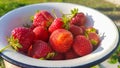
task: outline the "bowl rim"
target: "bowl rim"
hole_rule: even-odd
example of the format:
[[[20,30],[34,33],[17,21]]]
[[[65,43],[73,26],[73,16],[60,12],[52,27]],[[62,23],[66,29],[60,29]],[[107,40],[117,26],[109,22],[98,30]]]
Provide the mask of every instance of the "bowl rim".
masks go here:
[[[0,53],[1,57],[3,57],[5,60],[11,63],[17,65],[17,66],[21,66],[22,67],[34,68],[35,67],[35,68],[40,68],[41,67],[33,66],[33,65],[24,64],[24,63],[22,63],[8,57],[8,56],[4,55],[3,53]],[[87,66],[87,67],[95,65],[105,60],[106,59],[111,55],[116,49],[118,47],[119,44],[119,42],[117,42],[117,46],[110,53],[104,56],[103,58],[101,58],[91,63],[91,62],[84,65],[81,65],[81,66],[76,66],[76,67],[84,67],[84,66]],[[57,2],[53,2],[51,3],[51,2],[50,3],[39,3],[39,4],[32,4],[32,5],[39,5],[39,4],[53,4]],[[20,8],[18,8],[9,12],[3,16],[6,16],[6,15],[12,12],[11,12],[16,10]],[[72,3],[60,3],[60,4],[71,4],[71,5],[76,5],[76,4],[72,4]],[[120,36],[119,30],[118,30],[118,27],[116,26],[117,27],[117,30]],[[23,7],[31,6],[31,5],[28,5]],[[82,6],[82,5],[77,5],[77,6]],[[120,37],[119,37],[119,40],[118,41],[120,41]],[[98,13],[99,11],[97,11]],[[89,7],[86,7],[89,8]],[[114,23],[116,25],[116,24]],[[21,8],[21,7],[20,7]],[[42,68],[43,68],[43,67]]]
[[[25,68],[42,68],[44,67],[40,67],[32,65],[25,64],[14,60],[8,57],[1,53],[2,54],[0,54],[3,59],[15,65]],[[90,67],[98,64],[99,63],[103,62],[104,60],[108,59],[108,58],[117,48],[119,43],[118,42],[117,46],[113,51],[102,58],[95,61],[91,63],[89,63],[85,65],[78,66],[70,67],[73,68],[79,68]],[[120,34],[120,33],[119,32],[119,34]],[[120,40],[120,39],[119,38],[119,40]]]

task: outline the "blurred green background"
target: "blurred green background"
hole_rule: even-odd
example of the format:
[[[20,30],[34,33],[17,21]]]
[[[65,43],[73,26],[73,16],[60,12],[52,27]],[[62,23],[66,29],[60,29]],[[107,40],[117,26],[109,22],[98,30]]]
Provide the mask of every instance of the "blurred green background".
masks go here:
[[[38,3],[54,2],[64,2],[77,4],[82,5],[89,7],[90,7],[99,11],[106,15],[114,21],[117,25],[120,24],[120,6],[114,4],[106,1],[104,0],[0,0],[0,18],[2,16],[11,10],[13,10],[13,9],[27,5]],[[119,46],[115,53],[111,56],[113,61],[111,61],[116,63],[118,61],[118,57],[116,53],[119,53],[120,52],[120,48]],[[0,68],[5,68],[4,65],[3,60],[0,56]],[[120,28],[119,25],[118,27]]]
[[[0,16],[1,16],[8,12],[9,11],[14,9],[20,7],[31,4],[39,3],[50,2],[65,2],[78,4],[93,8],[100,11],[101,12],[105,14],[114,20],[118,20],[116,19],[120,18],[120,11],[119,13],[120,9],[120,6],[117,6],[111,3],[107,2],[104,0],[0,0]]]

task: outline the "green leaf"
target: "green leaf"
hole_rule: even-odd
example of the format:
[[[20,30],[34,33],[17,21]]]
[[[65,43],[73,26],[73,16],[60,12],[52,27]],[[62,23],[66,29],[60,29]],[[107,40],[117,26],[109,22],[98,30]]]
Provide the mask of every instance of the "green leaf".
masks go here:
[[[118,62],[120,55],[120,43],[118,47],[116,50],[110,57],[108,61],[110,64],[116,64]]]
[[[119,61],[118,60],[117,56],[113,56],[109,58],[108,61],[110,64],[115,64]]]

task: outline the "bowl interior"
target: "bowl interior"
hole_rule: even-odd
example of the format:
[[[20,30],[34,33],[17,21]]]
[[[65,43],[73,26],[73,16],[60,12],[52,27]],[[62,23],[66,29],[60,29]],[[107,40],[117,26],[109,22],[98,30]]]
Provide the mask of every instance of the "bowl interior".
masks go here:
[[[119,37],[118,30],[113,22],[107,17],[99,12],[95,10],[84,6],[78,5],[67,3],[42,3],[40,4],[36,4],[30,5],[16,9],[12,11],[11,11],[0,18],[0,49],[4,47],[7,43],[6,37],[9,37],[13,28],[20,26],[23,26],[23,24],[31,22],[30,17],[34,15],[35,14],[37,10],[47,10],[51,12],[54,8],[58,17],[62,16],[61,15],[61,10],[64,13],[70,13],[70,10],[74,8],[78,8],[80,13],[81,12],[82,12],[86,14],[88,21],[87,20],[88,24],[86,25],[95,27],[98,31],[102,41],[101,42],[98,48],[90,54],[83,57],[78,58],[70,60],[53,61],[49,60],[42,60],[34,59],[19,53],[15,51],[11,48],[7,49],[1,54],[11,59],[11,63],[13,60],[17,62],[33,66],[44,67],[69,67],[85,65],[96,61],[101,59],[110,53],[116,48],[119,41]],[[85,59],[87,60],[84,60]]]

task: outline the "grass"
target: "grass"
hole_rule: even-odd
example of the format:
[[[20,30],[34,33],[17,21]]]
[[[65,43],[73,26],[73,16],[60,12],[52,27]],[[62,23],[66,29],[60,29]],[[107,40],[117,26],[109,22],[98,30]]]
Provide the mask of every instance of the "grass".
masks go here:
[[[120,6],[117,6],[111,3],[107,2],[103,0],[33,0],[35,1],[31,0],[0,0],[0,16],[2,16],[8,12],[16,8],[31,4],[39,3],[52,2],[62,2],[73,3],[82,5],[93,8],[103,13],[109,17],[114,21],[120,21],[119,17],[120,19]],[[4,64],[2,59],[0,56],[0,68],[4,68]]]
[[[117,7],[113,4],[110,3],[103,0],[79,0],[81,1],[75,0],[50,0],[52,1],[46,0],[33,0],[35,1],[29,0],[0,0],[0,16],[1,16],[8,12],[9,11],[19,7],[24,6],[30,4],[38,3],[51,2],[63,2],[72,3],[84,5],[89,7],[94,8],[98,10],[105,9],[107,8],[113,10],[117,8],[119,8]],[[118,7],[120,8],[120,6]]]
[[[0,56],[0,68],[5,68],[3,61],[3,60]]]

